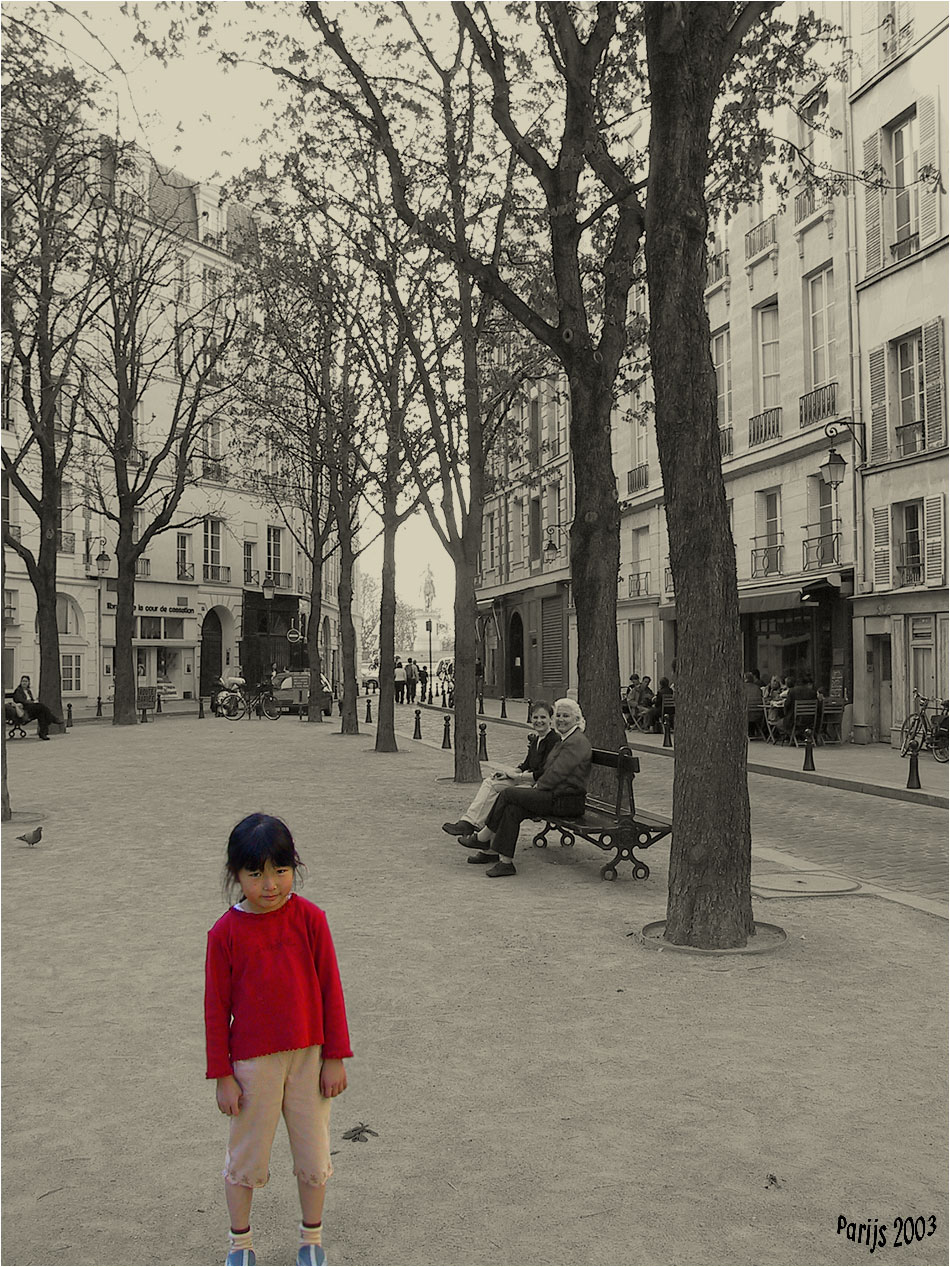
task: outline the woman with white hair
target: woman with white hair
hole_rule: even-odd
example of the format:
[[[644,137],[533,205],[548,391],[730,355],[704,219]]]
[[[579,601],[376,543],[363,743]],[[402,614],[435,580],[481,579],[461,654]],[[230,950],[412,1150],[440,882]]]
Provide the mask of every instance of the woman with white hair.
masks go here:
[[[533,787],[515,787],[503,789],[489,812],[486,825],[477,832],[458,838],[463,847],[480,851],[469,858],[471,864],[492,864],[486,874],[492,878],[517,874],[513,858],[522,821],[526,818],[542,817],[552,813],[559,816],[582,817],[586,806],[586,792],[591,770],[592,748],[584,732],[585,722],[580,707],[574,699],[562,698],[555,702],[554,723],[561,742],[552,750],[542,773]]]

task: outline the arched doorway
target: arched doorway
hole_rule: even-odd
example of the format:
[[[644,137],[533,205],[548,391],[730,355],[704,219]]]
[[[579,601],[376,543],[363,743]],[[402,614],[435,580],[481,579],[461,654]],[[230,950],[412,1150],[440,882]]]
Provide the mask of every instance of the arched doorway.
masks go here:
[[[200,682],[199,689],[202,696],[210,696],[212,684],[222,673],[222,624],[216,611],[211,610],[206,615],[202,624],[201,639]]]
[[[524,645],[523,624],[520,615],[516,612],[510,617],[507,643],[508,647],[508,680],[509,684],[508,695],[513,698],[522,698],[524,694]]]

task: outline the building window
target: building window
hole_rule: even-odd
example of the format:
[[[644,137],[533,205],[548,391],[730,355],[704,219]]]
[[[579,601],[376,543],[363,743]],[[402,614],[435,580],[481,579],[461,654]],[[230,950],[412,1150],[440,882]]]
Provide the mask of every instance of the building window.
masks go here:
[[[269,525],[267,529],[267,572],[274,575],[281,571],[281,528]]]
[[[779,348],[779,312],[777,303],[758,310],[759,403],[762,411],[778,407],[781,402]]]
[[[256,543],[246,540],[243,544],[244,578],[244,584],[256,584],[260,580],[255,566],[256,550]]]
[[[75,601],[70,597],[64,594],[56,594],[56,612],[57,630],[60,635],[82,635],[82,624],[80,611]]]
[[[752,577],[762,577],[781,573],[783,569],[783,535],[781,527],[781,495],[778,489],[760,491],[757,497],[756,535],[753,542],[752,559]]]
[[[946,443],[944,347],[943,320],[938,318],[890,343],[871,350],[868,357],[870,393],[871,439],[870,452],[872,461],[885,461],[895,457],[906,457],[922,451],[940,448]]]
[[[5,624],[13,625],[17,624],[18,618],[18,591],[10,589],[3,589],[3,619]]]
[[[731,337],[729,327],[726,327],[712,335],[711,346],[712,358],[716,375],[717,395],[717,415],[719,427],[732,425]]]
[[[494,569],[496,565],[495,546],[495,514],[491,511],[486,517],[487,565],[489,569]]]
[[[529,511],[529,556],[532,561],[538,560],[541,556],[541,499],[536,497],[531,499]]]
[[[833,270],[829,266],[806,280],[806,285],[810,352],[809,369],[812,389],[834,381],[836,375],[835,358],[836,354],[835,309]]]
[[[918,585],[923,581],[923,559],[921,545],[921,531],[922,503],[914,501],[898,505],[895,509],[895,526],[897,534],[897,561],[898,585],[902,587]]]
[[[184,619],[181,617],[166,617],[164,621],[165,635],[165,640],[182,640],[184,637]]]
[[[923,344],[922,333],[918,332],[896,343],[896,359],[898,398],[897,445],[899,456],[905,456],[923,449],[925,444],[924,410],[925,406]]]
[[[81,667],[82,657],[80,653],[61,653],[61,684],[63,693],[75,693],[82,691],[82,676]]]
[[[532,467],[538,465],[540,457],[541,434],[540,401],[536,396],[529,401],[528,437],[529,457],[529,462]]]
[[[222,521],[214,519],[205,519],[204,524],[204,564],[208,567],[218,567],[221,563],[222,554],[221,549]]]
[[[894,260],[904,259],[918,248],[918,188],[917,183],[918,165],[916,113],[912,113],[890,129],[892,166],[894,239],[891,249]]]

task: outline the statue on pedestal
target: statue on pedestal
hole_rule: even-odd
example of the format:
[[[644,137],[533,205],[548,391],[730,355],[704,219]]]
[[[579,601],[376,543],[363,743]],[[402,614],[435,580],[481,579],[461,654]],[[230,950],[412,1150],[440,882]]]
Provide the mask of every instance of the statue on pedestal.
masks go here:
[[[424,601],[424,607],[427,612],[432,610],[436,596],[435,585],[431,566],[427,565],[426,571],[424,575],[422,587],[422,594]]]

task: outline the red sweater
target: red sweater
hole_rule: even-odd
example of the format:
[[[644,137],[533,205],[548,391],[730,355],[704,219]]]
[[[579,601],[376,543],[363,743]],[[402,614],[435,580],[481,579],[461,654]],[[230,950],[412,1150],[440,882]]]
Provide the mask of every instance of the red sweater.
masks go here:
[[[206,962],[205,1012],[208,1079],[233,1074],[232,1062],[276,1052],[322,1045],[324,1059],[351,1057],[344,1001],[333,942],[324,912],[306,899],[292,894],[280,909],[259,915],[232,908],[209,931]]]

